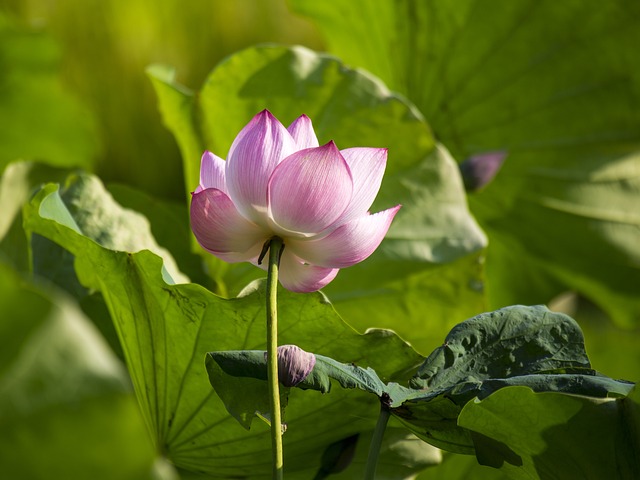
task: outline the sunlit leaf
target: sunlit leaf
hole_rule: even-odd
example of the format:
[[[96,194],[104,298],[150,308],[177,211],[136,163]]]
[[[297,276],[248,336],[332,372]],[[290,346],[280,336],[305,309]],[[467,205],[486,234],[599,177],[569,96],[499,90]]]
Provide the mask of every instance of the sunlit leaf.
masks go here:
[[[271,472],[269,430],[262,422],[256,422],[248,433],[228,413],[209,385],[203,362],[206,351],[264,348],[264,290],[246,291],[243,297],[229,300],[223,299],[194,284],[168,285],[161,275],[162,264],[160,258],[147,251],[132,254],[108,250],[80,233],[68,219],[72,214],[61,200],[57,185],[49,185],[36,195],[25,210],[26,229],[63,245],[74,255],[76,271],[83,285],[100,291],[105,298],[118,332],[143,415],[154,437],[156,448],[181,468],[223,477],[245,475],[251,478]],[[279,295],[280,343],[296,343],[308,350],[313,350],[340,360],[374,368],[385,381],[406,379],[422,358],[395,335],[375,331],[362,336],[343,323],[322,294],[298,295],[282,290]],[[378,410],[376,397],[364,394],[353,396],[342,390],[325,397],[314,391],[309,395],[291,392],[286,418],[285,459],[288,478],[307,478],[320,467],[320,457],[325,447],[342,438],[373,428]]]
[[[163,258],[163,271],[167,280],[171,282],[184,282],[188,280],[179,270],[171,254],[164,248],[159,246],[151,232],[149,221],[141,214],[122,207],[112,197],[97,177],[86,174],[71,175],[63,187],[42,204],[40,212],[45,217],[56,221],[95,241],[106,248],[123,251],[134,252],[146,249],[155,252]],[[33,248],[34,270],[48,278],[58,275],[64,276],[57,282],[66,289],[73,276],[72,267],[69,263],[60,262],[61,250],[55,245],[36,239],[36,244]],[[52,268],[49,262],[57,262],[62,264]]]
[[[159,245],[168,251],[175,261],[175,263],[185,275],[195,283],[206,283],[207,279],[203,271],[202,257],[191,252],[191,232],[189,221],[188,206],[183,202],[174,202],[154,197],[137,189],[121,184],[108,184],[107,189],[117,203],[126,209],[134,211],[145,216],[149,223],[150,233]],[[162,253],[158,249],[155,253]]]

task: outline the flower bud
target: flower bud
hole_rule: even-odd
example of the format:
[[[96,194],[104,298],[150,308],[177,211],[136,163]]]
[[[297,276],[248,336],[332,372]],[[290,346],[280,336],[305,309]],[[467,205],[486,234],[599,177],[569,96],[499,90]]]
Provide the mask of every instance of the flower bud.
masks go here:
[[[478,191],[492,181],[500,169],[504,160],[507,155],[506,151],[495,151],[493,152],[488,152],[472,156],[468,158],[459,165],[460,171],[463,178],[464,184],[467,191]]]
[[[316,362],[316,358],[314,354],[305,351],[295,345],[284,345],[278,347],[277,351],[278,365],[278,374],[279,380],[284,386],[291,387],[295,386],[304,380],[314,368]]]

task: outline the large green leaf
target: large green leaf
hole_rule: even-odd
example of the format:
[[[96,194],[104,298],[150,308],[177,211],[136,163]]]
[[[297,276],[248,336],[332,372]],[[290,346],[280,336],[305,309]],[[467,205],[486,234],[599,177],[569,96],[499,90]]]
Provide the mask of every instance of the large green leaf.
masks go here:
[[[132,254],[107,249],[81,234],[71,211],[63,202],[57,186],[49,185],[39,192],[25,208],[25,228],[60,244],[75,256],[75,268],[83,286],[102,292],[117,329],[144,418],[154,438],[156,448],[179,467],[220,477],[244,475],[250,478],[268,476],[271,470],[268,427],[258,421],[249,433],[233,420],[209,385],[203,362],[206,351],[253,348],[264,348],[265,329],[262,320],[265,301],[263,289],[248,291],[242,297],[228,300],[216,296],[196,284],[169,285],[163,280],[161,259],[147,251]],[[280,337],[282,343],[295,343],[341,360],[375,368],[385,381],[406,379],[409,371],[415,369],[421,358],[394,334],[376,331],[361,336],[341,320],[322,294],[296,295],[283,290],[279,293]],[[338,440],[373,428],[377,414],[376,397],[347,395],[343,390],[326,397],[314,392],[310,396],[292,392],[287,413],[288,430],[285,436],[285,462],[288,478],[308,478],[320,468],[320,457],[325,447]],[[83,204],[81,195],[76,204]]]
[[[46,35],[29,31],[16,25],[6,15],[0,14],[0,110],[0,174],[8,163],[21,158],[39,160],[58,167],[79,167],[90,168],[98,147],[96,139],[97,131],[91,114],[77,99],[64,89],[58,75],[59,51],[55,43]]]
[[[342,271],[326,292],[351,324],[362,329],[372,326],[394,328],[420,348],[428,348],[432,331],[425,317],[425,306],[443,315],[448,327],[482,308],[482,284],[479,269],[469,255],[478,252],[485,244],[484,236],[467,210],[463,186],[456,164],[444,148],[435,144],[429,128],[411,104],[389,92],[381,82],[364,72],[348,69],[334,58],[301,48],[257,47],[235,54],[213,70],[203,88],[197,95],[174,82],[172,71],[154,66],[149,72],[157,92],[164,121],[176,136],[182,151],[188,190],[197,186],[201,150],[206,147],[224,158],[235,136],[258,111],[268,108],[286,125],[305,112],[312,120],[321,143],[333,139],[340,148],[356,146],[389,147],[389,160],[381,191],[372,209],[376,211],[400,203],[404,204],[379,251],[362,264]],[[210,260],[212,274],[221,286],[219,292],[233,294],[261,272],[244,265],[230,266],[220,261]],[[449,283],[435,291],[436,278],[446,277]],[[464,301],[453,302],[453,292]],[[361,310],[365,304],[371,309]]]
[[[626,398],[612,399],[600,399],[554,393],[536,393],[525,387],[515,387],[500,390],[483,400],[470,401],[460,414],[459,425],[471,430],[477,456],[481,463],[503,469],[511,478],[534,479],[554,479],[579,478],[587,480],[609,478],[636,478],[640,472],[640,405],[637,400],[637,390]]]
[[[189,281],[180,271],[171,253],[156,241],[147,218],[137,212],[124,208],[116,202],[97,177],[86,174],[75,174],[68,176],[57,197],[48,201],[43,207],[43,212],[60,221],[107,248],[132,252],[147,249],[163,257],[162,273],[170,283]],[[74,296],[79,302],[83,310],[91,319],[105,337],[114,351],[122,357],[122,350],[105,304],[101,296],[81,285],[77,279],[74,267],[74,255],[48,238],[35,234],[30,241],[30,256],[34,273],[48,279]],[[179,243],[179,227],[173,224],[173,242]],[[163,221],[172,221],[165,210]],[[183,242],[188,243],[187,236]]]
[[[487,268],[489,297],[494,308],[515,303],[545,303],[565,288],[579,291],[597,303],[621,324],[632,325],[640,321],[640,303],[636,287],[640,282],[640,244],[638,238],[640,199],[639,148],[640,140],[640,71],[635,46],[640,43],[640,3],[618,0],[590,6],[579,0],[558,2],[551,0],[501,0],[488,5],[477,0],[416,2],[404,0],[341,0],[327,2],[289,1],[296,11],[312,16],[323,32],[331,50],[349,64],[366,68],[417,104],[438,137],[459,161],[481,151],[507,150],[508,156],[499,175],[482,193],[471,197],[471,207],[490,236]]]
[[[75,305],[65,296],[27,283],[5,266],[0,263],[0,304],[2,308],[0,319],[0,438],[0,475],[4,478],[54,479],[128,479],[175,478],[167,471],[168,476],[153,474],[154,452],[123,366],[108,349],[104,342]]]

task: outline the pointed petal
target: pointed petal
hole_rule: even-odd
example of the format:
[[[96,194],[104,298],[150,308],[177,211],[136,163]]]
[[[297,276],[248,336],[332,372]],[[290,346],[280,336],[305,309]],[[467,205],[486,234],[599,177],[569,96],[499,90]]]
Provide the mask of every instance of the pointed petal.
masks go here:
[[[372,215],[365,215],[341,226],[322,239],[306,241],[302,240],[289,240],[286,245],[292,253],[310,263],[316,265],[333,268],[341,268],[350,266],[362,261],[371,255],[380,244],[387,232],[394,217],[401,206],[394,207]]]
[[[235,139],[230,149],[226,164],[226,182],[229,195],[240,212],[249,219],[257,223],[265,224],[267,197],[267,183],[273,171],[283,158],[287,157],[296,150],[295,142],[283,125],[269,112],[265,110],[255,116],[248,125],[244,127]]]
[[[378,194],[386,166],[387,156],[387,149],[383,148],[348,148],[340,151],[350,168],[352,175],[354,187],[352,201],[345,211],[340,220],[342,224],[366,214]]]
[[[264,242],[270,236],[259,227],[245,219],[237,210],[229,197],[219,189],[207,189],[192,195],[190,216],[192,230],[201,246],[214,255],[228,262],[234,262],[249,261],[258,256]]]
[[[313,128],[311,120],[306,115],[302,115],[295,120],[287,129],[295,141],[299,150],[309,148],[319,147],[319,143]]]
[[[286,246],[281,259],[279,271],[280,273],[279,279],[283,287],[292,292],[305,293],[313,292],[322,288],[334,279],[340,269],[325,268],[307,264],[288,251]]]
[[[215,188],[227,193],[225,174],[225,170],[226,162],[222,159],[211,152],[205,151],[202,156],[201,160],[200,175],[200,183],[195,192],[193,193],[198,193],[208,188]]]
[[[294,232],[316,233],[325,229],[341,216],[351,200],[353,186],[349,167],[332,141],[325,146],[299,151],[286,158],[275,170],[269,182],[268,195],[269,216],[276,224],[285,229]]]

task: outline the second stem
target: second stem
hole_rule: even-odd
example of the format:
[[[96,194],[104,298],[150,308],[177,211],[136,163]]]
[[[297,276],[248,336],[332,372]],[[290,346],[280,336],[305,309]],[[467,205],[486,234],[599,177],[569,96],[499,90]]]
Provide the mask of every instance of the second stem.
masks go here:
[[[278,341],[277,328],[277,293],[279,264],[284,245],[282,239],[278,237],[274,237],[270,240],[269,251],[268,272],[266,290],[267,341],[267,363],[271,418],[271,431],[273,479],[283,480],[283,453],[279,383],[277,353]]]

